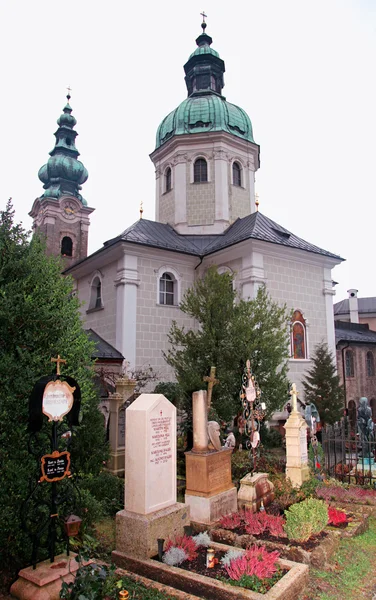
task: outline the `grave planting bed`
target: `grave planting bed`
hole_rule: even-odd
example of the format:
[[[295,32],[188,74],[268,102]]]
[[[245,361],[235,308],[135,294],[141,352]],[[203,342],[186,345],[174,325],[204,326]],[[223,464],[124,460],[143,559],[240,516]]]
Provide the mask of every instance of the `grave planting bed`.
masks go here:
[[[218,527],[210,530],[211,539],[219,543],[224,543],[234,547],[246,548],[252,545],[264,546],[269,551],[273,551],[277,550],[284,559],[317,567],[321,567],[325,565],[337,548],[341,537],[341,531],[337,529],[332,531],[327,531],[322,535],[318,536],[314,539],[310,540],[304,545],[300,545],[296,542],[292,542],[286,538],[272,538],[270,535],[267,540],[248,534],[240,535],[232,531],[225,530]]]
[[[295,600],[305,587],[308,581],[308,566],[283,559],[278,559],[278,565],[286,573],[266,593],[262,594],[240,587],[236,587],[222,581],[195,572],[192,564],[186,567],[192,567],[191,571],[178,567],[168,565],[153,559],[145,559],[137,558],[115,551],[113,554],[113,558],[117,565],[133,572],[190,594],[211,600],[214,598],[218,600]],[[210,546],[218,553],[225,553],[230,550],[230,546],[213,542]]]

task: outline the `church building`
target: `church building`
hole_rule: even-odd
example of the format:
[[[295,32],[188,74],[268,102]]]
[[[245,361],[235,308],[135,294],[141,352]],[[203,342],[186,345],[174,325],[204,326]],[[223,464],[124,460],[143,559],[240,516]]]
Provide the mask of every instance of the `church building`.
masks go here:
[[[184,66],[187,98],[161,122],[157,130],[155,148],[150,156],[155,168],[156,180],[155,221],[141,219],[104,243],[99,250],[87,257],[87,246],[90,209],[81,195],[81,187],[88,177],[75,146],[75,119],[68,101],[59,120],[55,146],[47,163],[38,173],[46,191],[34,203],[31,213],[35,229],[46,235],[48,251],[64,256],[66,271],[74,277],[79,298],[85,303],[82,309],[85,325],[118,350],[133,369],[151,365],[162,381],[173,379],[173,373],[161,353],[168,348],[167,334],[173,320],[189,329],[196,326],[179,308],[179,303],[186,290],[213,264],[221,271],[234,273],[236,290],[245,299],[254,297],[259,286],[265,284],[273,300],[292,308],[290,378],[301,391],[300,379],[310,366],[315,345],[324,339],[335,354],[332,269],[342,258],[305,241],[261,213],[255,195],[255,174],[259,167],[260,146],[254,140],[251,121],[245,110],[227,101],[223,94],[225,63],[214,49],[204,21],[194,50]]]

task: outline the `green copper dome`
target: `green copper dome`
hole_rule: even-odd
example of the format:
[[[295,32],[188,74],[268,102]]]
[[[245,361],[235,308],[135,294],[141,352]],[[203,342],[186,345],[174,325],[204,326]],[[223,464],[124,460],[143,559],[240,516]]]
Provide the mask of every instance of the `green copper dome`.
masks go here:
[[[225,131],[248,141],[254,143],[252,125],[247,113],[239,107],[226,101],[223,97],[210,93],[205,95],[195,96],[186,99],[162,121],[157,131],[156,146],[158,148],[169,139],[177,135],[213,132],[214,131]]]
[[[173,137],[179,135],[224,131],[250,142],[254,143],[252,125],[247,113],[239,107],[226,101],[222,93],[224,85],[223,75],[225,71],[225,64],[216,51],[211,48],[212,38],[205,33],[206,23],[202,22],[203,33],[196,40],[197,48],[190,56],[184,68],[186,74],[185,79],[189,97],[184,101],[164,119],[158,127],[156,139],[156,149]]]
[[[75,145],[75,139],[78,134],[73,128],[76,124],[76,119],[71,114],[72,110],[69,104],[70,95],[67,95],[68,102],[64,108],[63,113],[57,121],[59,127],[55,134],[56,141],[55,146],[50,153],[50,157],[47,163],[40,168],[38,175],[39,179],[43,182],[45,191],[41,198],[54,198],[58,199],[65,194],[74,196],[85,205],[88,204],[80,194],[81,186],[88,178],[88,173],[82,162],[78,160],[79,153]]]

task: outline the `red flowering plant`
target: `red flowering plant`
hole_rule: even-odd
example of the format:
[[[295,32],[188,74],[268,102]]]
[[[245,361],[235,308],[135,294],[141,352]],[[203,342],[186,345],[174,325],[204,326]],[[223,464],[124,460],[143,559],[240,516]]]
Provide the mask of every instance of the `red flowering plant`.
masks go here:
[[[229,530],[234,530],[241,527],[243,523],[243,518],[242,514],[238,512],[236,512],[226,515],[225,515],[221,518],[219,523],[222,528]]]
[[[241,580],[245,576],[255,576],[260,580],[271,578],[276,572],[278,567],[277,562],[280,556],[278,552],[279,551],[269,552],[263,547],[259,547],[255,545],[247,550],[245,553],[231,560],[230,564],[225,566],[226,571],[230,579],[237,581]]]
[[[184,535],[182,536],[176,536],[174,541],[170,539],[168,540],[166,545],[165,552],[166,554],[172,548],[179,548],[183,550],[186,556],[185,560],[190,561],[194,560],[197,556],[197,547],[192,537]]]
[[[348,518],[345,512],[337,509],[333,507],[328,507],[328,523],[329,525],[338,526],[348,523]]]
[[[285,519],[281,516],[272,515],[265,512],[253,513],[249,511],[244,512],[245,529],[248,534],[254,535],[258,535],[265,532],[269,532],[272,536],[279,537],[284,537],[286,536],[284,528]]]

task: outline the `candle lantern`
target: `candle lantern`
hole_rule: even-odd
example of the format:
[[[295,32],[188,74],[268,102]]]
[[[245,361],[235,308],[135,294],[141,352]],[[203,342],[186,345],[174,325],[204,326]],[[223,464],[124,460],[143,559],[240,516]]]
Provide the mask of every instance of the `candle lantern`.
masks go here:
[[[81,523],[82,523],[82,519],[75,515],[71,515],[66,518],[66,519],[64,523],[64,527],[66,535],[69,537],[74,537],[78,535]]]

